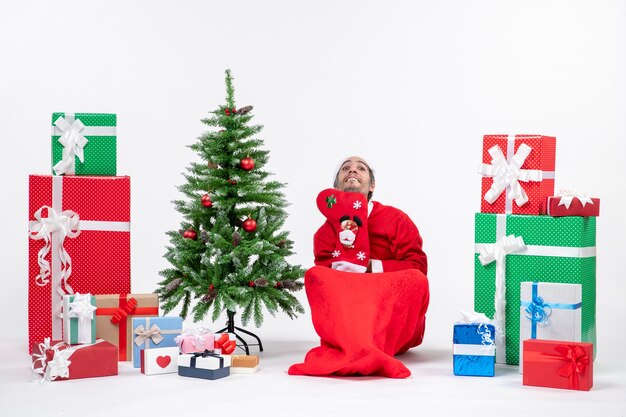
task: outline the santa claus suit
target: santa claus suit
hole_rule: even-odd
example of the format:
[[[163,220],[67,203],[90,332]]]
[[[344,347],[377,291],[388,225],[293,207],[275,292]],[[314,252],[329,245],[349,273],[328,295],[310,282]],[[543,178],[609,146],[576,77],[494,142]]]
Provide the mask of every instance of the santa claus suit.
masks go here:
[[[369,202],[368,207],[369,214],[367,220],[372,272],[389,272],[410,269],[417,269],[427,276],[427,258],[422,248],[422,239],[416,226],[404,212],[392,206],[386,206],[377,202]],[[314,245],[315,265],[331,267],[335,259],[334,255],[337,239],[337,234],[330,222],[326,221],[318,230],[314,237]]]

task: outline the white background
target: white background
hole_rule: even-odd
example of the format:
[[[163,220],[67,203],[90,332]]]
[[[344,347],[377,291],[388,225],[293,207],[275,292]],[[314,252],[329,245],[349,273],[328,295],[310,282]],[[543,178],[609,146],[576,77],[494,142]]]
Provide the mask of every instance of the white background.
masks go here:
[[[124,377],[58,384],[38,391],[28,384],[27,329],[27,175],[50,173],[50,116],[55,111],[118,113],[118,174],[132,176],[132,291],[152,292],[160,278],[167,230],[178,229],[180,218],[170,201],[181,196],[175,187],[183,182],[181,174],[196,156],[188,147],[206,128],[198,121],[224,101],[224,69],[232,69],[238,107],[254,104],[254,121],[266,126],[259,136],[271,154],[267,168],[286,186],[290,217],[285,225],[298,253],[290,260],[306,267],[312,266],[312,235],[323,220],[313,202],[318,191],[331,185],[333,169],[341,158],[356,153],[368,159],[376,170],[377,188],[373,199],[404,209],[420,228],[429,260],[431,295],[426,341],[405,359],[414,374],[409,382],[370,379],[294,378],[281,373],[292,363],[300,360],[317,339],[307,314],[296,321],[267,315],[263,327],[255,330],[266,342],[266,372],[238,384],[229,380],[229,391],[249,398],[248,412],[264,404],[274,407],[302,406],[302,394],[325,395],[334,410],[390,410],[416,415],[420,409],[457,412],[466,408],[447,400],[450,395],[462,400],[488,399],[493,413],[510,401],[519,401],[518,411],[534,410],[533,398],[554,411],[588,414],[602,403],[604,415],[624,415],[625,369],[620,355],[625,343],[622,312],[626,287],[622,265],[626,227],[624,183],[626,176],[626,1],[334,1],[234,1],[54,1],[13,2],[0,4],[0,101],[2,154],[1,213],[3,232],[0,249],[5,287],[0,309],[3,319],[1,388],[2,407],[71,415],[72,408],[29,403],[29,398],[62,396],[68,388],[105,393],[113,380],[139,385],[133,371],[121,367]],[[598,356],[594,392],[580,393],[522,388],[517,374],[505,368],[499,380],[462,379],[450,377],[451,327],[460,310],[473,307],[473,220],[480,203],[480,177],[476,174],[484,133],[537,133],[557,136],[556,188],[575,188],[602,199],[597,235]],[[176,401],[159,410],[175,412]],[[97,408],[104,415],[115,408]],[[148,385],[143,395],[155,394]],[[304,291],[298,295],[306,307]],[[103,274],[107,260],[103,251]]]

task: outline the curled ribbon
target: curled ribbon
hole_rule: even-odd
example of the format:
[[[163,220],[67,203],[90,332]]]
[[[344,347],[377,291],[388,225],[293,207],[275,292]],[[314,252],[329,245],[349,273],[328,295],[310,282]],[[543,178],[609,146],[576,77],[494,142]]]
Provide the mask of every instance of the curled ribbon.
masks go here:
[[[504,190],[508,188],[510,198],[514,200],[518,206],[522,206],[528,201],[528,197],[519,182],[542,181],[543,175],[541,170],[535,170],[521,169],[521,167],[532,150],[532,148],[526,144],[521,144],[509,163],[498,145],[493,146],[488,151],[492,158],[491,165],[482,163],[478,169],[478,173],[484,176],[493,177],[493,183],[491,187],[485,194],[484,199],[490,204],[494,203]]]
[[[494,301],[494,305],[495,309],[494,318],[496,330],[496,349],[498,357],[498,362],[503,362],[503,356],[505,353],[505,341],[506,283],[506,255],[520,251],[526,248],[523,238],[520,236],[508,235],[510,236],[502,236],[495,244],[486,246],[480,253],[478,258],[483,266],[487,265],[495,261],[496,267],[495,285],[496,287]]]
[[[214,336],[212,332],[205,328],[189,328],[184,330],[181,334],[175,337],[175,341],[183,353],[193,352],[199,352],[208,349],[214,349]]]
[[[126,317],[134,311],[137,305],[137,300],[131,296],[127,301],[125,306],[118,308],[116,312],[112,316],[110,320],[115,326],[127,318]]]
[[[156,324],[152,324],[151,329],[146,329],[143,324],[137,327],[134,332],[136,335],[134,341],[137,346],[140,346],[145,343],[149,340],[151,340],[157,345],[163,340],[163,336],[161,334],[161,329]]]
[[[30,228],[30,238],[34,240],[39,240],[43,239],[45,243],[38,253],[38,263],[40,268],[40,272],[36,278],[37,285],[44,286],[48,284],[51,271],[50,264],[45,258],[50,250],[52,233],[58,233],[58,251],[61,264],[61,278],[62,286],[69,295],[74,292],[67,283],[72,271],[72,264],[71,259],[63,244],[66,237],[75,238],[80,234],[79,215],[71,210],[67,210],[63,211],[59,214],[52,208],[48,206],[43,206],[34,213],[36,221]],[[42,212],[46,208],[48,216],[43,219]],[[63,294],[63,290],[59,289],[59,293]]]
[[[84,130],[85,126],[79,119],[75,119],[71,124],[61,116],[53,123],[63,132],[58,141],[63,147],[62,160],[55,164],[53,168],[56,175],[71,174],[75,174],[75,157],[79,158],[80,162],[84,162],[84,148],[88,141],[81,132]]]
[[[67,344],[60,342],[53,346],[50,345],[50,338],[45,338],[43,343],[39,344],[39,354],[33,352],[33,357],[36,358],[32,365],[33,372],[41,378],[41,382],[46,381],[53,381],[57,378],[69,378],[69,366],[71,363],[68,358],[75,352]],[[53,350],[54,354],[52,360],[48,361],[46,356],[48,350]],[[65,346],[67,346],[67,349],[59,349]]]
[[[84,322],[93,320],[96,307],[91,304],[91,294],[84,294],[76,293],[72,301],[69,305],[69,312],[67,313],[69,318],[78,318],[80,322]]]
[[[526,318],[533,322],[538,323],[548,324],[548,320],[552,310],[550,306],[544,302],[543,298],[539,296],[535,296],[526,308],[525,310],[526,314]]]
[[[480,323],[477,329],[477,333],[481,335],[481,344],[485,346],[490,346],[494,344],[495,342],[492,338],[492,333],[487,324],[487,323],[482,322],[484,323]]]
[[[581,203],[584,208],[587,203],[594,204],[592,199],[584,194],[569,190],[561,190],[558,195],[561,197],[558,206],[565,206],[568,210],[574,198],[577,198]]]

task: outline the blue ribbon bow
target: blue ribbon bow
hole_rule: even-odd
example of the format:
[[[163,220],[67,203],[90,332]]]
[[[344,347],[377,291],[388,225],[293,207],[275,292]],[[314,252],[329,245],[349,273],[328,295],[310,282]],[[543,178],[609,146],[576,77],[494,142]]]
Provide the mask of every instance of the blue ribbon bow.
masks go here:
[[[549,325],[549,317],[553,309],[565,309],[574,310],[581,307],[582,303],[569,304],[563,303],[545,303],[542,297],[538,296],[538,282],[532,282],[532,293],[531,295],[532,301],[522,301],[520,306],[525,307],[526,317],[531,323],[531,339],[537,339],[537,322],[545,325]]]

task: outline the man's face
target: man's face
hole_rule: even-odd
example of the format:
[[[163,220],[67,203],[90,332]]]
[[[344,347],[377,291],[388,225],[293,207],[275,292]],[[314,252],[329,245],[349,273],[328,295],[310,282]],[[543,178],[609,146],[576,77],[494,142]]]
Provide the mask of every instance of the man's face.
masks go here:
[[[364,160],[358,157],[349,157],[342,165],[339,170],[337,177],[337,188],[342,191],[351,192],[359,192],[367,196],[369,192],[373,192],[375,185],[371,180],[368,167]]]

